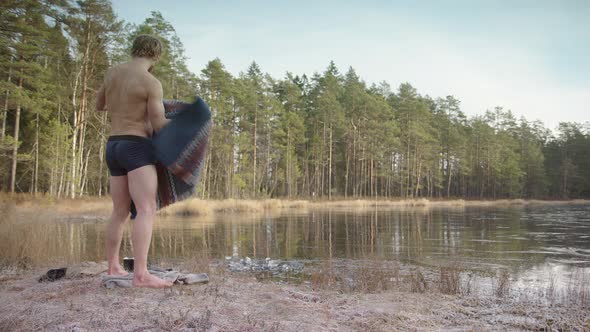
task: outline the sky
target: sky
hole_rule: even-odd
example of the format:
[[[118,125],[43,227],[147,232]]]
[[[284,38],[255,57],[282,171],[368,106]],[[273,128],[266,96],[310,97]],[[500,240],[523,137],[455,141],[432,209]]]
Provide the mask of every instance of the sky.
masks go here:
[[[343,74],[351,66],[368,85],[386,80],[395,92],[401,83],[409,82],[422,94],[435,98],[453,95],[461,101],[461,109],[468,115],[482,114],[498,105],[510,110],[518,117],[523,116],[529,120],[540,120],[553,130],[560,121],[590,122],[590,1],[582,0],[527,1],[523,0],[504,1],[496,0],[393,1],[301,0],[247,1],[113,0],[113,7],[119,18],[131,23],[140,24],[154,11],[159,11],[174,27],[186,50],[189,69],[198,75],[210,60],[219,57],[228,71],[235,75],[246,70],[253,61],[274,78],[283,78],[287,71],[301,75],[324,71],[332,59]]]

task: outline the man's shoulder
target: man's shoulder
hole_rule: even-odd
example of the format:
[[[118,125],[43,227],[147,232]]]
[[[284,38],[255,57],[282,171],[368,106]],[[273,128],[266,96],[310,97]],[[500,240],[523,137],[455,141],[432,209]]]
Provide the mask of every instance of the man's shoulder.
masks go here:
[[[121,63],[113,66],[107,69],[105,73],[105,82],[111,81],[112,79],[116,80],[119,75],[119,73],[125,70],[125,63]]]
[[[120,64],[116,64],[109,68],[106,73],[107,75],[112,74],[119,71],[123,70],[126,66],[127,63],[118,63]]]
[[[147,82],[151,88],[157,89],[161,89],[162,87],[161,82],[154,76],[150,73],[146,73],[145,77]]]

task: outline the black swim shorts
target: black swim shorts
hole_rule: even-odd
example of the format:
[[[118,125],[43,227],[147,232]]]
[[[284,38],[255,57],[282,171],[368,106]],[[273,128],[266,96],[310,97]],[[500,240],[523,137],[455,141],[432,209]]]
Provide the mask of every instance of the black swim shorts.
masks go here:
[[[106,160],[111,176],[122,176],[127,175],[127,173],[137,168],[155,163],[155,161],[151,139],[145,137],[130,135],[109,136],[106,148]]]

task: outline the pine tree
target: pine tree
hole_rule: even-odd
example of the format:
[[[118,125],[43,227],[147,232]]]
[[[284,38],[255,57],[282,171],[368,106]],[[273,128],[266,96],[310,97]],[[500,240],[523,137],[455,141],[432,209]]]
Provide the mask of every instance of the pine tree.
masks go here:
[[[234,150],[236,127],[236,108],[233,77],[228,73],[218,58],[209,62],[202,72],[200,80],[200,93],[203,98],[210,106],[214,125],[211,132],[209,153],[203,177],[204,179],[203,196],[219,198],[224,197],[232,197],[232,175],[234,171]]]
[[[9,108],[14,109],[13,137],[3,136],[3,145],[10,141],[12,148],[10,174],[10,192],[15,192],[17,185],[17,171],[19,159],[30,159],[30,155],[19,155],[19,148],[21,144],[21,123],[23,110],[28,113],[39,112],[45,103],[42,90],[46,87],[43,79],[46,75],[47,68],[43,65],[48,56],[46,47],[48,42],[49,28],[46,19],[54,7],[49,3],[34,1],[16,1],[4,3],[1,8],[3,23],[0,43],[5,56],[0,64],[2,71],[11,78],[4,81],[3,90],[5,94],[5,107],[3,121],[6,121],[7,113]],[[35,116],[37,124],[38,129],[39,118]],[[7,128],[3,124],[3,130]]]
[[[71,100],[73,112],[71,125],[72,129],[70,157],[69,197],[74,198],[84,194],[89,182],[89,169],[91,153],[96,152],[92,156],[100,160],[100,169],[103,165],[102,152],[104,152],[106,119],[104,114],[99,118],[91,107],[95,92],[102,83],[105,72],[110,63],[108,54],[109,46],[122,26],[113,11],[111,4],[108,0],[80,0],[68,20],[68,31],[75,41],[76,58],[74,83]],[[93,133],[93,137],[100,137],[99,141],[87,146],[86,139],[90,133],[87,131],[89,124],[95,121],[99,121],[99,133]],[[102,188],[103,184],[97,185]]]

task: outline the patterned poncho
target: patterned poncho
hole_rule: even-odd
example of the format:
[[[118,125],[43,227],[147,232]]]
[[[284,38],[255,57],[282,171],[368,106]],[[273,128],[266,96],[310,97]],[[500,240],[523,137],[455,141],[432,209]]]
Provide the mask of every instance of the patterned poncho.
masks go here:
[[[197,98],[195,102],[191,104],[173,100],[164,100],[166,118],[173,120],[152,137],[152,143],[156,159],[156,167],[158,180],[157,201],[157,208],[160,209],[176,202],[186,199],[194,194],[204,162],[211,126],[211,113],[209,107],[201,98]],[[133,202],[131,208],[132,220],[136,215],[136,210]]]

